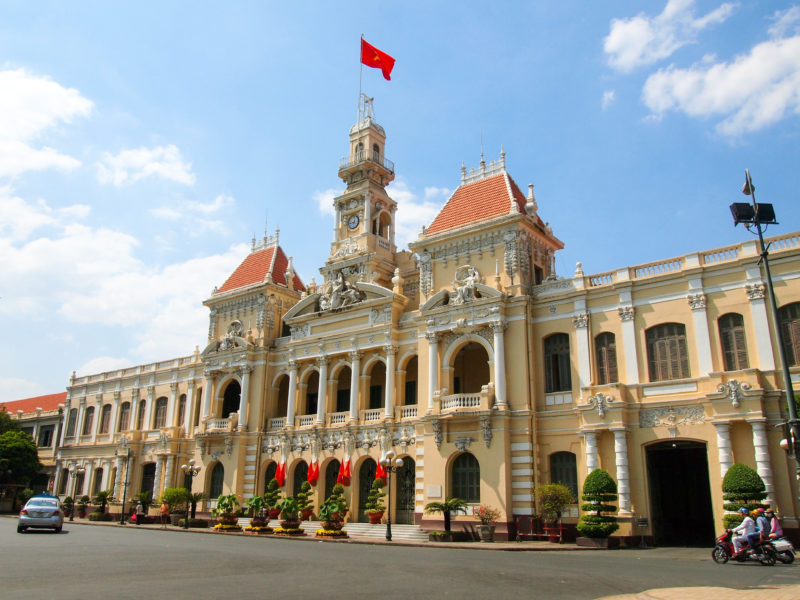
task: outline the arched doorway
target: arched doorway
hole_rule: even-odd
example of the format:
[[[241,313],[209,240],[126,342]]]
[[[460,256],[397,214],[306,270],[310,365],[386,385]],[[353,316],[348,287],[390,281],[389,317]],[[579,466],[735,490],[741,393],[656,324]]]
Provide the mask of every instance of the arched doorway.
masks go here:
[[[359,492],[358,503],[357,522],[368,522],[369,520],[366,510],[366,505],[372,484],[374,480],[377,467],[377,463],[371,458],[366,458],[362,463],[359,469],[358,488]]]
[[[238,381],[233,380],[225,388],[222,411],[222,418],[228,418],[231,413],[239,410],[241,391],[241,387]]]
[[[333,458],[327,465],[325,471],[325,485],[323,501],[331,496],[333,486],[336,484],[341,464],[339,460]]]
[[[274,462],[270,462],[265,471],[264,488],[264,493],[266,493],[268,484],[274,479],[277,471],[277,463],[273,461]]]
[[[293,475],[293,496],[296,498],[301,489],[302,483],[307,481],[309,467],[305,460],[301,460],[295,467]]]
[[[490,382],[489,357],[485,348],[479,343],[470,341],[459,350],[453,361],[453,393],[467,393],[472,394],[480,392],[482,387]]]
[[[140,491],[143,492],[152,491],[154,487],[156,464],[154,463],[147,463],[143,465],[142,470],[141,484]],[[153,499],[154,501],[158,499]]]
[[[396,496],[395,509],[395,522],[399,524],[414,524],[415,496],[415,461],[409,457],[403,457],[403,466],[396,472],[395,483]]]
[[[646,448],[648,477],[651,505],[651,523],[656,546],[694,546],[703,547],[713,544],[715,534],[708,469],[707,450],[705,443],[675,440],[652,444]]]

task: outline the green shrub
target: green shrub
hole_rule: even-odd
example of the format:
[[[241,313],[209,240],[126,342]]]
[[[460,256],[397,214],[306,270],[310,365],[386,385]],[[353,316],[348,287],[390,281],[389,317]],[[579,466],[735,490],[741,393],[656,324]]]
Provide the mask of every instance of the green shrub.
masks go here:
[[[723,499],[723,506],[724,510],[735,514],[727,514],[723,516],[723,524],[726,529],[734,528],[740,524],[744,517],[738,513],[739,508],[746,507],[749,511],[759,507],[768,508],[766,504],[761,503],[767,497],[765,483],[755,470],[748,466],[740,463],[735,463],[728,469],[722,483]]]
[[[161,499],[162,501],[168,504],[170,513],[174,513],[178,512],[183,513],[186,511],[187,499],[187,490],[184,488],[167,488],[163,491]]]
[[[385,484],[381,478],[376,478],[373,482],[365,505],[366,513],[371,514],[383,513],[385,510],[383,499],[386,495],[386,493],[383,489]]]
[[[581,510],[586,512],[581,517],[577,526],[578,532],[583,536],[593,538],[607,538],[619,528],[616,516],[603,514],[617,511],[617,507],[609,503],[617,500],[617,484],[606,471],[601,469],[596,469],[589,474],[584,482],[581,499],[585,502],[581,506]]]
[[[308,481],[304,481],[301,485],[300,490],[296,496],[297,501],[298,505],[300,511],[311,509],[313,508],[313,503],[311,499],[311,485]]]
[[[280,488],[278,480],[274,478],[268,483],[264,497],[269,508],[275,508],[279,500],[280,496]]]
[[[189,520],[189,528],[209,528],[209,521],[205,519],[191,518]],[[184,527],[185,522],[185,518],[179,519],[179,527]]]
[[[115,518],[109,513],[104,512],[99,508],[88,515],[88,521],[111,522]]]
[[[557,522],[561,517],[563,509],[574,501],[571,490],[567,487],[561,484],[554,483],[540,486],[536,491],[536,495],[539,502],[539,509],[542,515],[547,522]]]

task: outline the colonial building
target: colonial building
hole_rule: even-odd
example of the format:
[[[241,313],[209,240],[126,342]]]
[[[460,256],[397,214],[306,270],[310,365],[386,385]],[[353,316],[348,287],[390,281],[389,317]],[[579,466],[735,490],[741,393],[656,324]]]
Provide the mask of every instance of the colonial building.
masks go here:
[[[193,457],[202,468],[194,484],[213,500],[221,493],[262,494],[268,481],[285,471],[284,492],[291,494],[317,470],[315,500],[318,507],[341,472],[349,475],[350,519],[363,521],[367,491],[381,456],[392,448],[404,464],[392,482],[393,522],[434,525],[435,516],[424,514],[424,504],[454,496],[501,509],[500,536],[512,530],[515,516],[536,514],[535,488],[545,482],[564,482],[577,494],[587,473],[600,466],[619,483],[620,536],[652,535],[661,543],[711,540],[723,516],[721,479],[734,461],[756,468],[789,529],[799,525],[793,469],[780,445],[785,408],[777,371],[779,354],[766,305],[764,281],[755,240],[588,276],[579,264],[570,278],[556,276],[553,255],[564,246],[541,216],[532,185],[524,193],[506,170],[505,158],[461,172],[461,184],[408,250],[395,247],[396,204],[385,188],[394,179],[394,164],[386,158],[386,136],[367,101],[349,135],[349,149],[337,171],[346,188],[334,201],[335,215],[330,253],[320,268],[320,282],[303,283],[276,236],[263,239],[204,303],[209,309],[208,339],[190,356],[70,380],[55,491],[63,495],[73,490],[72,468],[83,465],[82,492],[110,487],[116,496],[183,485],[181,466]],[[800,233],[771,239],[776,292],[795,379],[800,373]]]

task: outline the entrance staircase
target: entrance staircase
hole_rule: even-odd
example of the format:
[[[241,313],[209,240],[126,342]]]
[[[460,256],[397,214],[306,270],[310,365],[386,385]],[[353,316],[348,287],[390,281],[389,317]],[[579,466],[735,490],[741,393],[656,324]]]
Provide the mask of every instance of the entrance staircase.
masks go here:
[[[343,528],[351,538],[360,539],[374,539],[385,540],[386,532],[386,524],[372,525],[368,523],[346,523]],[[392,523],[392,539],[397,541],[428,542],[428,534],[424,532],[416,525],[403,525]],[[307,535],[314,536],[316,531],[322,528],[320,521],[303,521],[300,526]],[[243,527],[249,525],[250,518],[239,518],[238,524]],[[278,527],[277,520],[272,520],[269,526]]]

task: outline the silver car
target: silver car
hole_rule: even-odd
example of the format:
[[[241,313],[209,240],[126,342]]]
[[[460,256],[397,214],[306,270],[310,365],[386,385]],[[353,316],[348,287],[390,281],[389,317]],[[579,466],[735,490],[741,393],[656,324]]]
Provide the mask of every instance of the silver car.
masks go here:
[[[61,532],[64,518],[64,514],[61,509],[59,501],[57,497],[46,495],[40,495],[30,498],[21,511],[18,520],[17,532],[21,533],[30,528],[37,528],[52,529],[57,533]]]

